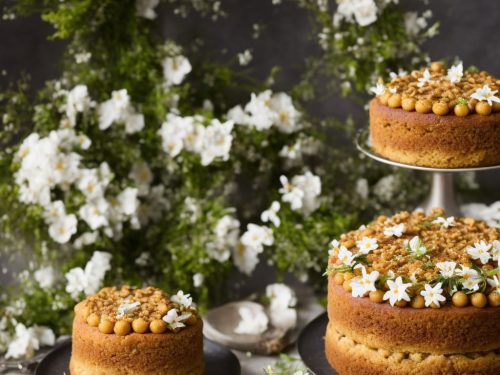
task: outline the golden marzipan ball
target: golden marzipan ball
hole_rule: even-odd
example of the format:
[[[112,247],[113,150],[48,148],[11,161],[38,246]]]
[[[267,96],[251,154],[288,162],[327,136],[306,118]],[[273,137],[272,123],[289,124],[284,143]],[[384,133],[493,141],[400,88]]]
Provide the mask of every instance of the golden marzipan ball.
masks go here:
[[[416,100],[413,98],[403,98],[402,103],[402,108],[407,111],[414,111],[415,109]]]
[[[435,102],[434,104],[433,102],[432,110],[434,114],[441,116],[447,115],[449,111],[449,107],[447,103],[445,102]]]
[[[476,99],[470,99],[468,102],[469,111],[472,113],[476,111],[475,110],[476,105],[479,101]]]
[[[480,102],[478,102],[475,107],[476,112],[481,115],[490,115],[492,111],[492,107],[486,102],[482,101]]]
[[[108,320],[104,320],[99,324],[98,328],[100,332],[105,334],[109,334],[113,333],[114,329],[114,324],[112,321]]]
[[[350,280],[345,280],[343,284],[343,287],[346,292],[351,292],[352,290],[352,289],[351,285]]]
[[[457,104],[454,108],[454,112],[456,116],[463,117],[467,116],[469,113],[469,107],[465,104]]]
[[[416,309],[421,309],[425,307],[425,300],[423,296],[419,295],[418,295],[414,297],[411,302],[411,306]]]
[[[150,329],[152,333],[160,334],[165,332],[167,329],[167,323],[160,319],[156,319],[158,320],[153,320],[150,324]]]
[[[403,300],[399,300],[401,301],[397,301],[395,304],[395,306],[400,307],[401,307],[401,308],[406,306],[407,305],[407,301]]]
[[[100,317],[96,314],[94,312],[87,317],[87,321],[88,325],[92,327],[96,327],[98,326],[100,321]]]
[[[382,303],[384,302],[383,297],[385,293],[381,290],[375,290],[377,291],[372,291],[369,293],[369,297],[372,302],[378,303]]]
[[[429,113],[432,109],[432,104],[429,100],[425,99],[420,99],[422,100],[418,100],[415,105],[415,110],[420,113]]]
[[[143,319],[141,318],[137,318],[139,319],[135,319],[132,323],[132,328],[134,332],[139,333],[145,333],[149,328],[149,324]]]
[[[471,304],[476,307],[479,308],[484,308],[486,305],[487,304],[487,300],[486,296],[482,293],[474,293],[471,297]]]
[[[463,292],[460,291],[453,294],[452,299],[453,305],[457,307],[464,307],[468,305],[469,303],[469,299],[467,295]]]
[[[128,321],[124,320],[121,320],[117,321],[114,327],[114,331],[116,335],[123,336],[124,336],[128,335],[131,331],[131,325]]]
[[[334,277],[334,282],[338,285],[342,285],[344,281],[344,277],[342,273],[338,272],[340,273],[336,273]]]
[[[500,306],[500,294],[497,292],[493,292],[488,295],[488,300],[489,304],[493,307],[497,307]]]
[[[391,95],[388,100],[388,106],[392,108],[397,108],[401,107],[401,101],[402,103],[401,95],[396,93]]]
[[[195,324],[196,324],[197,320],[197,318],[195,314],[191,314],[191,315],[185,322],[186,324],[191,326]]]
[[[435,72],[435,73],[439,72],[444,71],[445,67],[444,63],[442,62],[436,61],[438,62],[432,62],[430,68],[431,72]]]
[[[379,95],[379,100],[381,104],[386,105],[388,104],[389,96],[390,98],[391,94],[387,92],[385,92],[385,93],[380,96]]]
[[[351,280],[354,276],[354,274],[350,272],[345,272],[344,274],[343,272],[344,280]]]

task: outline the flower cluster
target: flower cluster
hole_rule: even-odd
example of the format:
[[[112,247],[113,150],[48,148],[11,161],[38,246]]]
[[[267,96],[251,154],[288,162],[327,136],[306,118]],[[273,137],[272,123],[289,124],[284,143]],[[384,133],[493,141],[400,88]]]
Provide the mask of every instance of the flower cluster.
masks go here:
[[[295,328],[297,321],[297,312],[295,308],[297,303],[297,299],[293,290],[284,284],[277,283],[266,286],[266,296],[269,301],[269,311],[270,321],[273,326],[286,332],[291,329]]]
[[[79,267],[74,268],[68,271],[65,275],[66,281],[67,279],[66,291],[77,301],[83,292],[86,296],[96,293],[102,285],[106,272],[111,269],[111,254],[103,252],[96,251],[92,256],[83,269]]]

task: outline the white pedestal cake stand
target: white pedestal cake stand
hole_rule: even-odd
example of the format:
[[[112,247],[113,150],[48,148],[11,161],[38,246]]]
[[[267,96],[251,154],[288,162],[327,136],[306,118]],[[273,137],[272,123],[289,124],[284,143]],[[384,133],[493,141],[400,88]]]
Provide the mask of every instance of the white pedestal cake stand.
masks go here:
[[[448,215],[460,216],[461,212],[460,207],[457,202],[455,196],[453,180],[454,173],[472,171],[483,171],[487,170],[500,169],[500,165],[484,167],[458,168],[435,168],[410,165],[397,162],[390,160],[376,153],[372,149],[368,130],[365,129],[359,132],[356,137],[356,145],[359,151],[370,158],[382,163],[401,168],[428,172],[432,174],[432,182],[430,192],[428,196],[417,208],[422,208],[425,212],[429,212],[432,208],[439,207],[444,209]]]

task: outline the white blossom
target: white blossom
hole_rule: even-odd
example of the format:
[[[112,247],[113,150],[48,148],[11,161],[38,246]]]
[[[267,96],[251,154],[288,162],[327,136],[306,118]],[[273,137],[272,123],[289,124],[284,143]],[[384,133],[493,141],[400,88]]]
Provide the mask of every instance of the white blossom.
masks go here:
[[[280,208],[280,203],[277,201],[273,201],[270,207],[266,210],[261,213],[261,220],[264,222],[271,222],[277,227],[279,227],[281,222],[280,217],[276,214],[279,212]]]
[[[82,53],[77,53],[74,55],[75,61],[77,64],[81,64],[86,63],[89,61],[90,61],[92,54],[89,52],[80,52]]]
[[[118,307],[116,317],[118,318],[122,318],[127,314],[135,311],[140,308],[141,303],[138,301],[131,303],[124,303],[122,304]]]
[[[187,74],[191,72],[192,67],[189,61],[186,57],[181,55],[173,57],[166,57],[162,62],[163,69],[163,73],[165,80],[168,85],[179,85],[184,79]]]
[[[405,225],[404,223],[401,223],[394,226],[386,228],[384,228],[384,234],[386,237],[390,237],[394,236],[397,237],[401,237],[405,231],[406,230]]]
[[[454,262],[450,261],[446,261],[444,262],[440,262],[436,263],[436,267],[440,270],[440,274],[444,277],[449,278],[454,276],[455,271],[457,264]]]
[[[292,210],[296,210],[301,209],[303,205],[302,200],[303,202],[304,193],[303,191],[289,182],[285,175],[280,176],[280,181],[283,187],[278,190],[282,195],[282,201],[290,203]]]
[[[269,320],[262,307],[260,305],[260,309],[251,309],[245,306],[241,306],[238,311],[241,319],[238,325],[235,329],[234,332],[238,334],[259,335],[266,331],[268,326]]]
[[[252,54],[250,50],[248,49],[247,49],[241,53],[238,53],[237,55],[239,63],[241,66],[245,66],[249,64],[252,60]]]
[[[375,84],[377,85],[370,88],[370,92],[377,96],[384,94],[385,90],[385,86],[384,84],[379,82],[379,83]]]
[[[174,330],[178,329],[179,328],[185,327],[185,324],[183,323],[182,322],[188,319],[192,314],[190,313],[186,313],[179,316],[176,309],[175,308],[170,310],[169,310],[166,315],[162,318],[167,324],[169,329]]]
[[[439,217],[432,221],[432,224],[440,224],[443,226],[441,227],[447,228],[451,227],[455,225],[455,218],[452,216],[447,218],[441,217]]]
[[[262,248],[258,248],[246,246],[240,243],[233,249],[233,260],[234,264],[239,271],[249,276],[252,273],[259,261],[259,255],[262,251]]]
[[[394,307],[395,303],[403,300],[409,302],[410,302],[410,298],[407,292],[408,287],[410,287],[412,283],[404,283],[401,277],[402,276],[398,276],[395,281],[391,280],[387,280],[387,285],[390,290],[386,291],[383,297],[383,300],[389,300],[390,304]]]
[[[441,301],[442,302],[446,301],[446,298],[442,295],[443,291],[441,282],[439,282],[433,287],[429,284],[425,284],[424,286],[424,290],[420,292],[420,295],[424,297],[426,307],[429,307],[434,304],[435,305],[439,306]]]
[[[87,296],[96,293],[101,285],[107,271],[111,269],[110,260],[111,262],[111,254],[105,252],[95,251],[90,259],[87,263],[84,269],[77,267],[70,270],[65,275],[67,281],[66,290],[72,297],[73,299],[77,300],[82,292]]]
[[[430,70],[426,69],[425,70],[422,77],[418,78],[418,81],[417,86],[421,88],[422,87],[428,83],[432,81],[430,81],[431,76],[429,71]]]
[[[359,252],[359,253],[363,254],[367,254],[372,251],[378,248],[377,238],[371,238],[364,236],[361,240],[357,240],[356,243],[357,248],[358,246]]]
[[[95,230],[101,227],[109,225],[108,214],[109,207],[109,203],[103,198],[97,198],[89,201],[85,204],[80,207],[79,211],[79,215],[81,219],[85,221],[91,230]]]
[[[343,265],[352,267],[354,264],[354,259],[355,257],[352,252],[348,250],[345,246],[341,246],[338,253],[337,257],[339,262]]]
[[[474,244],[474,246],[468,246],[466,247],[466,251],[471,257],[471,258],[475,260],[478,259],[480,260],[482,264],[486,264],[491,259],[491,255],[488,251],[492,248],[492,244],[487,244],[483,239],[479,242]]]
[[[67,117],[71,126],[74,127],[76,124],[76,117],[78,113],[82,113],[89,109],[93,104],[88,94],[88,89],[86,85],[78,85],[68,92],[66,99],[66,104],[64,109]]]
[[[368,293],[372,291],[376,291],[375,283],[379,276],[379,271],[373,271],[369,273],[366,272],[366,268],[363,266],[361,266],[362,276],[357,276],[352,279],[350,283],[352,290],[352,296],[357,297],[362,297]]]
[[[120,89],[112,92],[110,99],[100,104],[98,108],[99,129],[104,130],[108,129],[113,123],[124,123],[126,133],[131,134],[141,131],[144,127],[144,116],[141,114],[136,112],[131,103],[130,98],[126,89]]]
[[[77,232],[77,217],[73,214],[69,214],[60,217],[56,220],[51,223],[49,227],[49,234],[53,240],[57,242],[62,244],[66,243],[70,240],[71,236]]]
[[[211,258],[221,262],[227,261],[231,254],[231,250],[237,246],[239,240],[240,224],[238,220],[229,215],[224,215],[217,223],[214,229],[214,232],[216,237],[215,241],[207,244],[207,253]]]
[[[472,99],[475,99],[479,101],[487,101],[487,102],[491,107],[493,104],[493,102],[500,103],[500,99],[496,96],[495,96],[498,91],[499,90],[491,90],[491,88],[487,84],[482,87],[483,88],[478,88],[471,96]]]
[[[447,78],[450,82],[455,83],[456,83],[460,82],[463,76],[463,65],[461,62],[458,64],[453,66],[449,69],[448,70],[447,74]]]
[[[260,226],[255,224],[250,223],[247,227],[247,231],[243,234],[241,238],[241,242],[244,246],[253,248],[258,249],[262,249],[264,245],[269,246],[273,245],[274,241],[273,233],[271,229],[264,226]]]
[[[134,188],[128,187],[121,192],[117,197],[118,203],[119,203],[120,211],[124,214],[130,216],[135,215],[137,211],[139,203],[137,196],[138,196],[138,189]]]
[[[48,289],[53,287],[56,281],[57,277],[56,272],[52,266],[45,266],[40,268],[34,272],[34,278],[42,289]]]
[[[489,279],[487,279],[488,284],[493,288],[496,293],[500,293],[500,282],[498,276],[494,275],[493,278]]]
[[[206,129],[204,133],[203,144],[200,155],[201,157],[201,164],[205,166],[211,164],[215,159],[220,158],[226,162],[229,158],[229,154],[232,144],[233,137],[231,133],[234,123],[230,120],[223,123],[216,119],[214,119]]]
[[[204,280],[204,275],[200,273],[197,273],[193,275],[193,284],[195,288],[197,288],[201,286],[203,284]]]
[[[53,331],[47,327],[34,325],[34,326],[27,328],[23,323],[18,323],[15,328],[15,334],[14,339],[10,342],[5,358],[11,358],[18,359],[24,357],[29,358],[33,357],[34,353],[43,346],[53,346],[55,343],[55,336]]]
[[[289,134],[294,132],[300,129],[300,123],[299,123],[301,115],[299,111],[294,107],[292,100],[290,96],[284,93],[275,93],[270,99],[269,106],[271,110],[275,112],[275,123],[278,128],[281,132]]]
[[[279,191],[282,195],[282,201],[290,203],[292,210],[301,210],[304,215],[308,216],[318,208],[320,204],[318,197],[321,193],[321,181],[319,176],[314,175],[308,171],[302,175],[297,175],[293,177],[291,183],[288,180],[286,176],[281,176],[280,179],[282,186]]]
[[[417,258],[421,257],[427,253],[427,249],[423,242],[422,241],[418,236],[414,236],[411,240],[405,240],[405,242],[404,243],[411,255]]]
[[[159,0],[136,0],[135,4],[136,8],[136,12],[138,16],[151,20],[156,18],[157,16],[155,9],[158,5],[159,4]]]
[[[377,20],[377,6],[373,0],[344,0],[338,3],[337,11],[334,15],[334,26],[338,28],[340,21],[345,20],[349,22],[353,22],[355,20],[360,26],[364,27],[369,25],[373,23]]]
[[[481,278],[479,274],[476,270],[470,268],[462,265],[461,268],[456,270],[457,274],[462,277],[462,283],[463,287],[464,287],[470,291],[477,291],[479,288],[479,283],[481,282]]]
[[[171,301],[175,303],[177,303],[185,307],[191,307],[192,303],[192,298],[190,294],[186,294],[181,290],[179,290],[176,295],[171,296]]]

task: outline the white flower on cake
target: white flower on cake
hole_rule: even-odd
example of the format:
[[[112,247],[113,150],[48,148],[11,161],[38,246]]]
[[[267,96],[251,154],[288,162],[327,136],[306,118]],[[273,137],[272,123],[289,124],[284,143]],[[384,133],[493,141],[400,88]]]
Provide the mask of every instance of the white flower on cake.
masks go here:
[[[403,300],[409,302],[410,302],[410,298],[407,292],[408,287],[412,285],[411,283],[404,283],[401,277],[402,276],[398,276],[395,281],[391,280],[387,280],[387,285],[389,288],[389,290],[385,292],[384,297],[383,295],[383,300],[389,300],[390,304],[394,307],[395,303]]]
[[[500,263],[500,242],[499,240],[495,240],[491,243],[491,247],[492,246],[490,250],[491,256],[494,261],[499,261]]]
[[[163,321],[167,323],[169,329],[174,330],[176,329],[185,327],[184,321],[191,317],[192,313],[186,313],[179,316],[176,309],[175,308],[170,310],[169,310],[166,315],[162,318]]]
[[[425,284],[424,288],[426,289],[420,292],[420,294],[424,297],[425,301],[425,306],[428,307],[434,304],[439,307],[441,301],[442,302],[446,301],[446,298],[442,295],[443,291],[442,286],[442,282],[438,283],[433,287],[429,284]]]
[[[376,238],[363,237],[361,240],[357,240],[356,243],[357,248],[358,246],[359,252],[359,253],[366,254],[378,248],[378,246]]]
[[[36,325],[32,327],[27,328],[24,324],[18,323],[15,328],[15,337],[9,344],[5,358],[11,358],[18,359],[22,357],[31,358],[40,347],[45,345],[52,346],[55,344],[55,337],[54,333],[50,328]]]
[[[405,245],[413,257],[419,258],[423,256],[427,253],[427,249],[421,240],[418,236],[414,236],[411,240],[405,240]]]
[[[471,258],[475,260],[479,259],[480,260],[482,264],[486,264],[491,259],[491,255],[488,251],[492,248],[492,244],[488,244],[483,240],[482,239],[479,243],[475,243],[474,246],[467,246],[466,249],[467,253],[471,256]]]
[[[495,96],[498,91],[499,90],[496,90],[492,91],[488,85],[484,85],[482,88],[478,88],[471,96],[472,99],[475,99],[479,101],[487,101],[490,106],[492,106],[493,102],[495,102],[500,103],[500,98],[499,98]]]
[[[366,294],[372,291],[376,291],[375,283],[379,276],[379,271],[373,271],[368,274],[365,267],[361,265],[362,276],[358,276],[353,278],[350,283],[352,290],[352,296],[357,297],[362,297]]]
[[[456,273],[460,276],[462,277],[462,283],[463,287],[464,287],[470,291],[477,291],[479,288],[479,284],[482,280],[479,274],[476,270],[470,268],[462,265],[461,269],[457,269]]]
[[[431,77],[430,73],[428,69],[425,69],[425,70],[422,77],[418,78],[418,81],[417,86],[420,88],[427,84],[429,82]]]
[[[241,319],[238,325],[234,330],[234,332],[240,334],[259,335],[266,331],[269,323],[269,320],[262,307],[252,309],[244,306],[239,308],[239,314]]]
[[[439,217],[432,221],[432,224],[440,224],[443,226],[441,227],[447,228],[451,227],[455,225],[455,218],[452,216],[447,218],[441,217]]]
[[[453,66],[449,69],[448,70],[447,75],[447,79],[453,83],[457,83],[460,82],[463,76],[463,65],[461,62],[458,64]]]
[[[125,316],[127,314],[135,311],[139,308],[140,304],[140,302],[136,301],[137,302],[129,303],[124,303],[119,306],[117,310],[117,315],[116,313],[117,318],[121,318]]]
[[[354,264],[354,259],[355,257],[352,252],[347,249],[346,247],[342,246],[341,246],[337,256],[338,260],[342,265],[349,266],[353,266]]]
[[[331,256],[338,253],[340,244],[338,240],[335,239],[330,242],[330,248],[328,251],[329,256]]]
[[[181,290],[179,290],[176,295],[171,296],[171,301],[175,303],[177,303],[186,307],[191,307],[192,303],[192,296],[191,298],[190,294],[183,294],[185,293]]]
[[[264,222],[271,222],[277,227],[279,227],[281,222],[280,219],[277,214],[279,212],[280,208],[280,203],[277,201],[273,201],[270,207],[266,210],[261,213],[261,220]]]
[[[168,85],[179,85],[183,80],[186,75],[192,71],[192,67],[189,61],[186,57],[180,55],[178,56],[165,58],[162,63],[164,77]]]
[[[440,274],[444,277],[449,278],[454,276],[455,270],[455,269],[457,265],[455,262],[450,261],[446,261],[444,262],[440,262],[436,263],[436,267],[440,270]]]
[[[157,16],[155,9],[158,5],[159,4],[159,0],[136,0],[135,4],[136,8],[136,12],[138,16],[151,20],[156,18]]]
[[[397,88],[395,87],[391,87],[388,89],[391,94],[396,94],[397,92]]]
[[[494,275],[492,279],[487,279],[488,284],[493,288],[495,292],[500,294],[500,281],[498,277],[498,276]]]
[[[379,83],[375,84],[377,85],[370,88],[370,92],[376,95],[377,96],[381,96],[385,91],[385,86],[384,84],[379,82]]]
[[[403,223],[390,227],[384,229],[384,235],[388,237],[392,237],[393,236],[397,237],[401,237],[405,231],[406,230],[405,225],[406,224]]]

